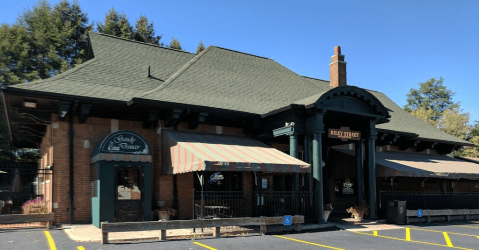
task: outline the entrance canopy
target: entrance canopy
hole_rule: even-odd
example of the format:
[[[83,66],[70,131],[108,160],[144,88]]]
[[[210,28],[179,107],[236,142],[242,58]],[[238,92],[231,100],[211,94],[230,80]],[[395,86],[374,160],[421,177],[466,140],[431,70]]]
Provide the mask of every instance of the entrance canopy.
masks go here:
[[[405,153],[399,152],[376,152],[376,164],[378,165],[376,173],[378,177],[392,177],[396,176],[413,177],[426,177],[452,179],[479,179],[479,164],[465,161],[447,156],[426,154]],[[348,155],[354,156],[354,151],[346,150],[337,150]]]
[[[197,171],[252,171],[276,173],[310,173],[310,165],[278,150],[270,147],[254,139],[246,137],[175,131],[165,130],[163,136],[163,164],[162,168],[164,174],[176,174]]]

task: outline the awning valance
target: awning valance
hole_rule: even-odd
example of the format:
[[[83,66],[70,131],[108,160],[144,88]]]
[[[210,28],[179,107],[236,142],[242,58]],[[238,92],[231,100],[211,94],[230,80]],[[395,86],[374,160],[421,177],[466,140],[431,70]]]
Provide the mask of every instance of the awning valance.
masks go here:
[[[479,179],[479,164],[441,155],[395,152],[386,152],[376,152],[376,162],[377,168],[376,173],[377,177],[391,177],[395,176],[414,177],[426,177],[452,179]],[[336,150],[349,155],[354,156],[354,151],[348,150]]]
[[[252,138],[236,136],[174,131],[167,130],[163,132],[162,142],[163,160],[162,168],[164,174],[176,174],[197,171],[252,171],[276,173],[310,173],[310,165],[304,162],[266,145]]]

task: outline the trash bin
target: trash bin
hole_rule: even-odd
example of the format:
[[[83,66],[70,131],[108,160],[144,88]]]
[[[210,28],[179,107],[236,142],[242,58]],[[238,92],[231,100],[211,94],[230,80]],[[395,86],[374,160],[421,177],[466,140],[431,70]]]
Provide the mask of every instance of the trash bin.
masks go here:
[[[406,201],[390,200],[388,201],[387,212],[387,223],[402,225],[406,224],[406,216],[407,218],[406,209]]]

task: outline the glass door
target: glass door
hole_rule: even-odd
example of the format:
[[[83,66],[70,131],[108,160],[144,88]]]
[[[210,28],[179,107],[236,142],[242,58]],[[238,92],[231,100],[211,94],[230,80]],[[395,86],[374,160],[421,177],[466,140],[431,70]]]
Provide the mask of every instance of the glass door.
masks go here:
[[[115,218],[117,222],[125,222],[142,221],[143,216],[142,199],[142,187],[141,182],[142,172],[140,168],[129,167],[127,168],[123,168],[119,167],[121,168],[117,168],[116,175],[116,214]]]

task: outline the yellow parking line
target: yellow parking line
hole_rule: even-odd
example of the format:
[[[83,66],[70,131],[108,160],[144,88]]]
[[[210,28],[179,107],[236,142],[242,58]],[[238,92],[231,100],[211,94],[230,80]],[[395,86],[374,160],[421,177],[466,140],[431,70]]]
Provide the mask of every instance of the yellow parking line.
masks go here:
[[[373,235],[375,236],[379,236],[378,235],[377,231],[373,231]]]
[[[410,228],[406,228],[406,241],[411,241],[410,234]]]
[[[447,233],[445,232],[443,232],[444,237],[447,244],[447,246],[452,247],[454,246],[452,244]]]
[[[479,227],[470,226],[458,225],[454,225],[452,226],[461,227],[470,228],[479,229]]]
[[[198,245],[211,250],[218,250],[218,249],[210,247],[206,245],[202,244],[198,242],[194,242],[194,244]]]
[[[437,246],[453,248],[458,249],[468,250],[472,250],[474,249],[465,248],[450,246],[439,244],[434,243],[417,241],[411,240],[412,241],[408,241],[408,242],[424,244],[432,245]],[[365,235],[376,237],[380,237],[382,238],[398,240],[403,241],[407,241],[404,239],[398,238],[386,236],[380,236],[382,235],[374,236],[373,234],[360,232],[356,232],[354,233]]]
[[[315,245],[313,246],[318,246],[331,249],[340,250],[346,250],[344,249],[338,248],[330,246],[320,244],[311,242],[305,241],[300,240],[288,237],[281,236],[275,235],[273,236],[280,238],[294,241],[306,244]]]
[[[77,249],[80,250],[84,250],[86,249],[82,246],[78,246]]]
[[[479,235],[474,235],[466,234],[451,232],[446,232],[449,234],[465,236],[478,237],[479,237]],[[415,228],[410,228],[410,229],[424,231],[433,232],[442,233],[446,231],[441,231],[425,229]]]
[[[44,231],[44,233],[47,239],[50,249],[51,250],[57,250],[55,243],[49,231]]]

